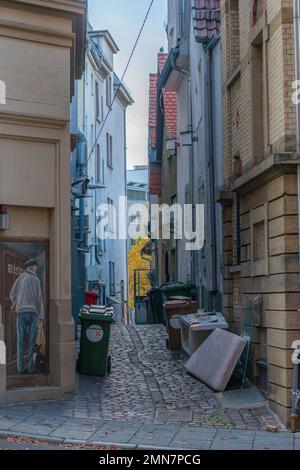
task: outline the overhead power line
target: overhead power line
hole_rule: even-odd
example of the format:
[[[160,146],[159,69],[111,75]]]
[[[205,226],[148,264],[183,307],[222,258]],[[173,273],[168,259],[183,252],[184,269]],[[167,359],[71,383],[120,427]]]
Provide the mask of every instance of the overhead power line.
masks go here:
[[[135,42],[128,60],[123,73],[113,97],[113,99],[110,108],[109,108],[101,125],[101,127],[94,143],[91,149],[84,167],[86,167],[89,161],[92,156],[95,149],[98,141],[101,135],[109,115],[112,110],[112,108],[118,93],[123,83],[128,69],[136,49],[143,31],[150,13],[154,2],[154,0],[151,0],[149,6],[142,24]]]

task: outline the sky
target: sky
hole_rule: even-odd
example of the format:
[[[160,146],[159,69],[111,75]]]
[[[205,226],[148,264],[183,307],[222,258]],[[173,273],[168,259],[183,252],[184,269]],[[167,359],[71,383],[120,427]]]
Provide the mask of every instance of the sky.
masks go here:
[[[131,92],[135,103],[127,111],[127,144],[128,152],[127,156],[128,168],[140,164],[147,164],[148,124],[149,73],[157,72],[157,53],[162,46],[167,51],[167,41],[164,24],[167,18],[167,0],[154,0],[153,6],[136,51],[124,80]],[[119,46],[120,51],[115,57],[115,70],[119,77],[122,75],[151,0],[88,0],[89,6],[89,20],[94,29],[108,29]]]

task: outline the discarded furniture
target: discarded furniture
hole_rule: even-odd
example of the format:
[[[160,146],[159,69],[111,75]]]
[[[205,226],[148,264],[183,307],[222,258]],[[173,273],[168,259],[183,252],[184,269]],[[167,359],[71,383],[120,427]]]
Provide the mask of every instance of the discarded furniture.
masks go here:
[[[189,359],[185,367],[187,371],[214,390],[220,392],[224,391],[240,357],[247,343],[247,340],[230,332],[220,329],[215,329]]]
[[[181,325],[181,345],[184,352],[190,357],[208,337],[216,328],[224,329],[228,329],[228,325],[222,313],[217,312],[204,312],[200,313],[192,314],[180,317]]]
[[[164,302],[164,309],[166,325],[167,330],[168,334],[167,347],[172,350],[177,350],[181,349],[181,340],[180,327],[181,323],[180,318],[181,316],[186,315],[197,312],[197,302],[181,300],[175,300],[171,301]]]

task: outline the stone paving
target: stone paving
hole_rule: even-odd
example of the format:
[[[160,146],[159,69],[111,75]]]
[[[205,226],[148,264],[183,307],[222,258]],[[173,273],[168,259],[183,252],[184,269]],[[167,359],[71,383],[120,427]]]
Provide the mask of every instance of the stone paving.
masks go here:
[[[224,409],[213,391],[184,371],[185,357],[182,353],[170,352],[166,347],[166,334],[163,326],[123,326],[117,323],[112,329],[110,348],[112,357],[112,372],[107,378],[77,376],[76,394],[65,396],[62,400],[0,406],[0,432],[23,435],[47,437],[56,440],[126,444],[128,446],[145,446],[183,448],[242,448],[258,448],[266,445],[291,448],[300,446],[299,436],[293,437],[288,432],[281,432],[274,434],[261,432],[266,424],[278,425],[277,420],[265,405],[252,409]]]

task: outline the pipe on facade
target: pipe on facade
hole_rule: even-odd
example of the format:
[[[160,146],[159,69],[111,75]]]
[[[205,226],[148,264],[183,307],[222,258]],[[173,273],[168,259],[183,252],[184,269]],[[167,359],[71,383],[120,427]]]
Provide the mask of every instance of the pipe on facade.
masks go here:
[[[294,40],[295,62],[295,79],[299,84],[300,78],[300,7],[299,0],[294,0],[293,6],[294,12]],[[298,387],[298,367],[294,366],[294,375],[292,395],[292,403],[291,426],[292,432],[296,432],[297,428],[297,404],[293,402],[295,402],[295,396],[296,390],[294,389]],[[297,153],[300,154],[300,105],[298,102],[296,105],[296,135]],[[298,199],[298,208],[300,207],[300,165],[297,165],[297,177]],[[300,210],[298,209],[298,233],[300,234]],[[300,237],[299,239],[299,258],[300,256]],[[294,376],[297,374],[297,377]]]
[[[81,177],[85,176],[86,171],[85,170],[86,163],[87,157],[87,140],[84,134],[80,131],[78,131],[77,138],[77,162],[76,160],[77,166],[78,176]],[[79,220],[80,240],[83,241],[84,239],[84,218],[85,214],[84,207],[84,199],[80,197],[79,206]]]
[[[205,82],[206,93],[205,94],[207,102],[208,123],[207,132],[208,157],[209,179],[209,186],[211,205],[211,241],[212,263],[212,292],[214,304],[212,308],[216,309],[216,297],[218,289],[217,270],[217,258],[216,247],[217,243],[216,228],[215,192],[215,166],[214,157],[215,151],[214,146],[213,131],[214,127],[213,118],[214,106],[212,86],[212,51],[219,38],[213,37],[205,47],[204,50],[206,59]]]
[[[188,114],[189,115],[188,122],[188,129],[193,135],[193,113],[192,100],[191,79],[191,75],[189,70],[184,68],[177,65],[177,60],[179,53],[179,49],[178,47],[174,50],[174,54],[171,55],[171,68],[183,74],[187,77],[188,83],[188,101],[189,105]],[[193,232],[195,229],[195,205],[194,182],[194,145],[193,141],[190,148],[189,163],[189,178],[190,190],[192,209],[192,226]],[[191,279],[193,284],[196,284],[196,275],[195,256],[195,252],[193,249],[191,252]]]

